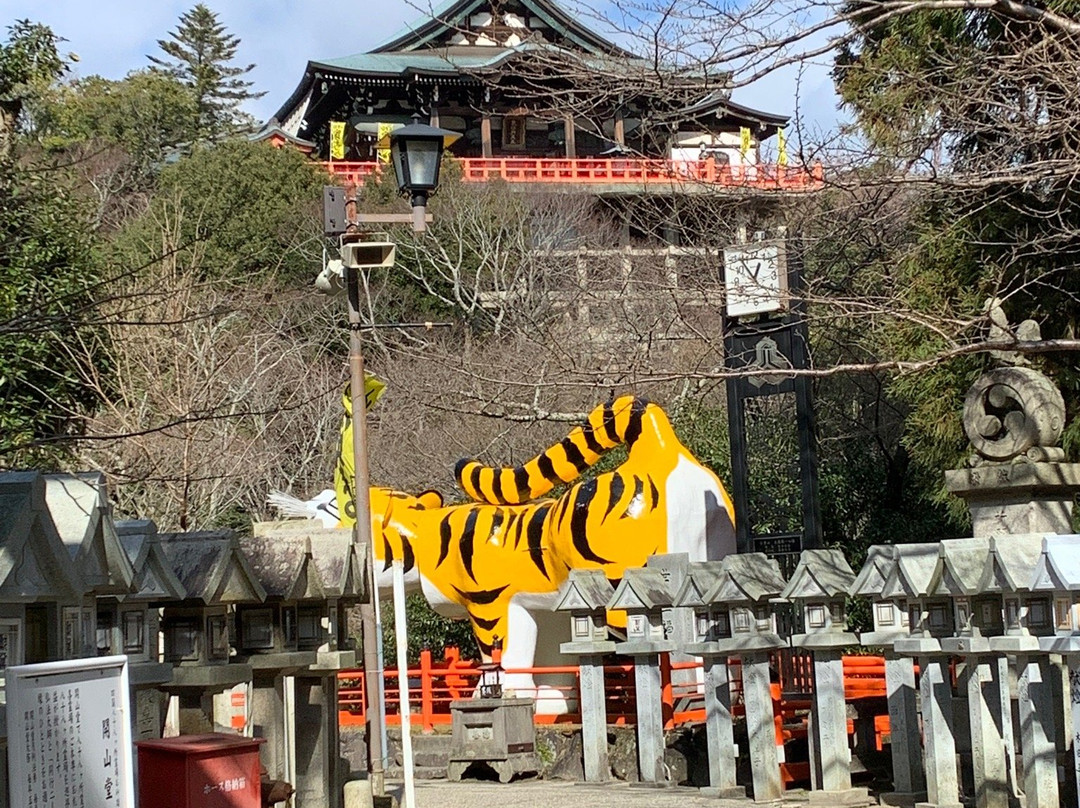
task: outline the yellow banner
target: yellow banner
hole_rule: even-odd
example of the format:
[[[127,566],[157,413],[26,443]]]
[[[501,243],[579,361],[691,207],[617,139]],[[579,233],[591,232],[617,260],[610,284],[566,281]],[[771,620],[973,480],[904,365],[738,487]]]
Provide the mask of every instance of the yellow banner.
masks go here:
[[[786,136],[783,127],[777,129],[778,147],[778,165],[784,167],[788,166],[788,156]]]
[[[330,121],[330,159],[344,159],[345,155],[345,122]]]
[[[340,445],[338,461],[335,466],[334,481],[339,517],[339,527],[351,527],[355,524],[354,481],[353,431],[352,408],[350,386],[346,385],[342,397],[344,415],[342,420]],[[365,371],[365,408],[370,411],[381,398],[386,389],[386,384],[375,376]]]
[[[382,142],[394,129],[398,128],[398,125],[387,123],[378,123],[377,142]],[[385,164],[389,164],[391,160],[391,153],[389,148],[377,150],[377,157],[378,161]]]
[[[740,127],[740,153],[743,158],[747,156],[751,148],[751,131],[749,127]]]

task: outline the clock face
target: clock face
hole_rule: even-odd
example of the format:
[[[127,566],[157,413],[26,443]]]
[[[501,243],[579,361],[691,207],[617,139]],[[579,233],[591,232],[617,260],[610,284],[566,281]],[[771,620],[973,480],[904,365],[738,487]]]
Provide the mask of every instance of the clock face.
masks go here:
[[[724,269],[727,313],[729,317],[742,317],[779,311],[787,308],[787,270],[783,245],[775,243],[754,243],[756,244],[726,248],[724,254]]]

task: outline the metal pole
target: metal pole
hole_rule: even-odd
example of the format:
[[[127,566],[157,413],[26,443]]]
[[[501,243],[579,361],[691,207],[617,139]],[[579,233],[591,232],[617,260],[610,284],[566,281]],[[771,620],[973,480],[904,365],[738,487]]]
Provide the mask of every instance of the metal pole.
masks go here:
[[[369,597],[367,603],[361,604],[362,634],[365,686],[368,701],[365,711],[369,769],[372,794],[380,797],[385,794],[384,769],[382,752],[384,727],[381,717],[382,705],[378,697],[382,675],[377,652],[378,629],[375,617],[375,604],[378,594],[372,547],[368,460],[367,452],[366,405],[364,386],[364,366],[360,331],[359,274],[355,267],[345,267],[349,308],[350,346],[349,356],[353,431],[354,493],[355,518],[354,542],[363,545],[369,574]]]
[[[399,686],[404,780],[404,808],[416,808],[416,802],[414,778],[414,761],[411,737],[411,714],[407,656],[408,645],[403,560],[396,559],[392,562],[393,582],[393,593],[395,616],[396,656]]]

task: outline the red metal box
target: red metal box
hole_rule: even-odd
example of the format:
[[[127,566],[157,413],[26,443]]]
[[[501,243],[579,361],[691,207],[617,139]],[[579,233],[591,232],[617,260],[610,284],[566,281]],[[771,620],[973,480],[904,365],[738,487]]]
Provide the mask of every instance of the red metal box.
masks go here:
[[[138,797],[139,808],[261,808],[259,745],[266,740],[223,734],[201,734],[137,742],[139,780]]]

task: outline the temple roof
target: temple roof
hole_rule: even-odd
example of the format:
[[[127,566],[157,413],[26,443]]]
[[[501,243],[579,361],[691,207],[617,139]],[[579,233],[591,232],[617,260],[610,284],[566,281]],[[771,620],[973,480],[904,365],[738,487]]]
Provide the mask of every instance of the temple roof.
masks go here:
[[[486,16],[497,18],[496,6],[502,7],[502,25],[511,29],[520,27],[523,33],[546,29],[554,36],[564,38],[579,48],[593,52],[628,54],[616,45],[585,26],[552,0],[517,0],[513,2],[494,3],[490,0],[447,0],[432,10],[430,15],[410,24],[375,48],[372,52],[404,51],[435,47],[456,36],[461,35],[474,19]]]

